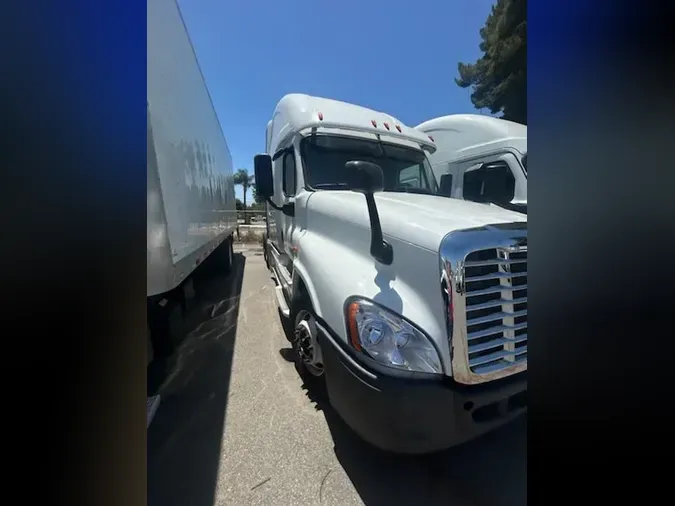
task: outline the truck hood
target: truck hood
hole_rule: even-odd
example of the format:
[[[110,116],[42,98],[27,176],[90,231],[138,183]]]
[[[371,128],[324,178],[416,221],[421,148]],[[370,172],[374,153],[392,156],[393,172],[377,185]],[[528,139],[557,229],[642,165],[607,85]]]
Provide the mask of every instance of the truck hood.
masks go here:
[[[430,250],[438,251],[442,239],[449,231],[480,227],[485,225],[518,222],[527,222],[527,216],[492,205],[475,203],[441,196],[387,192],[375,194],[375,198],[384,235],[417,245]],[[312,193],[308,201],[308,205],[316,215],[328,219],[322,224],[329,227],[340,226],[338,222],[351,223],[357,226],[369,229],[369,219],[365,199],[363,195],[349,191],[318,191]]]

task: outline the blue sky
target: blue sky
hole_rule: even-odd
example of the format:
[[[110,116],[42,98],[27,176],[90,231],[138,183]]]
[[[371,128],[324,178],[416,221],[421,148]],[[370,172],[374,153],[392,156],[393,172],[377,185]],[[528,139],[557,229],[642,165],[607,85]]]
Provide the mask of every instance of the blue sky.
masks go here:
[[[454,113],[476,112],[470,101],[469,90],[459,88],[454,82],[458,61],[473,62],[481,55],[479,31],[489,14],[493,0],[338,0],[178,0],[233,158],[234,169],[245,168],[252,172],[253,155],[264,152],[265,128],[279,99],[288,92],[304,93],[350,102],[392,114],[409,126],[434,117]],[[241,187],[235,193],[241,198]]]

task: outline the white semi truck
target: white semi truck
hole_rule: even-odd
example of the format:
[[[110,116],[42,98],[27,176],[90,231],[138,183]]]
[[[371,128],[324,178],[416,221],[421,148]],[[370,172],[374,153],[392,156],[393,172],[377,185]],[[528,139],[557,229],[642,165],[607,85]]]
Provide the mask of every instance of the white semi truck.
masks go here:
[[[182,315],[192,290],[193,275],[200,269],[213,268],[228,272],[232,263],[232,239],[236,224],[235,200],[231,156],[180,12],[175,0],[147,0],[147,270],[148,360],[165,358],[171,355],[182,331]]]
[[[278,284],[276,292],[281,312],[289,320],[298,367],[311,388],[325,388],[331,405],[359,436],[382,449],[403,453],[428,453],[455,445],[503,424],[526,410],[527,328],[527,215],[497,207],[440,196],[428,156],[437,149],[427,134],[406,126],[392,116],[347,103],[293,93],[281,98],[267,127],[267,153],[254,157],[257,192],[267,201],[267,232],[264,244],[265,259]]]
[[[434,138],[437,149],[429,158],[435,175],[439,183],[441,194],[455,198],[498,205],[527,214],[527,126],[521,124],[498,118],[474,114],[456,114],[431,119],[414,128]]]

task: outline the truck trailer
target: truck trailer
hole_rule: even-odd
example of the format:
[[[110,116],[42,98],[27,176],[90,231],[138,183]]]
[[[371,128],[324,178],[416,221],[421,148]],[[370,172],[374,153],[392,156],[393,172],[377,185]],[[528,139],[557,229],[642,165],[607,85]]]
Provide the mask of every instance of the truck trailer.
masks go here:
[[[268,217],[264,248],[265,261],[277,282],[276,295],[295,353],[297,366],[309,388],[323,389],[334,409],[359,436],[379,448],[398,453],[416,454],[431,453],[464,442],[512,420],[526,411],[527,331],[527,216],[500,207],[440,196],[428,154],[436,152],[436,144],[425,132],[406,126],[393,116],[353,104],[299,94],[289,94],[280,99],[267,126],[267,152],[254,157],[257,194],[266,199]]]
[[[232,249],[236,218],[232,158],[176,0],[147,0],[147,285],[148,363],[171,356],[183,330],[182,319],[187,301],[193,292],[193,277],[201,269],[217,269],[226,274],[231,269],[233,254]],[[148,425],[157,404],[156,392],[148,392]]]

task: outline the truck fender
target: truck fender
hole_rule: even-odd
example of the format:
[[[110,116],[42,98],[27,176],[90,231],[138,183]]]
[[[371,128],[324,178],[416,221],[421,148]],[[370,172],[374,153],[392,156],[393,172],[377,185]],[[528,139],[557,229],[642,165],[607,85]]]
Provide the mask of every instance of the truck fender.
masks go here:
[[[308,274],[305,268],[300,261],[296,259],[293,265],[293,294],[296,294],[301,284],[305,287],[315,313],[317,317],[322,317],[322,314],[320,304],[314,284],[311,282],[311,278]]]

